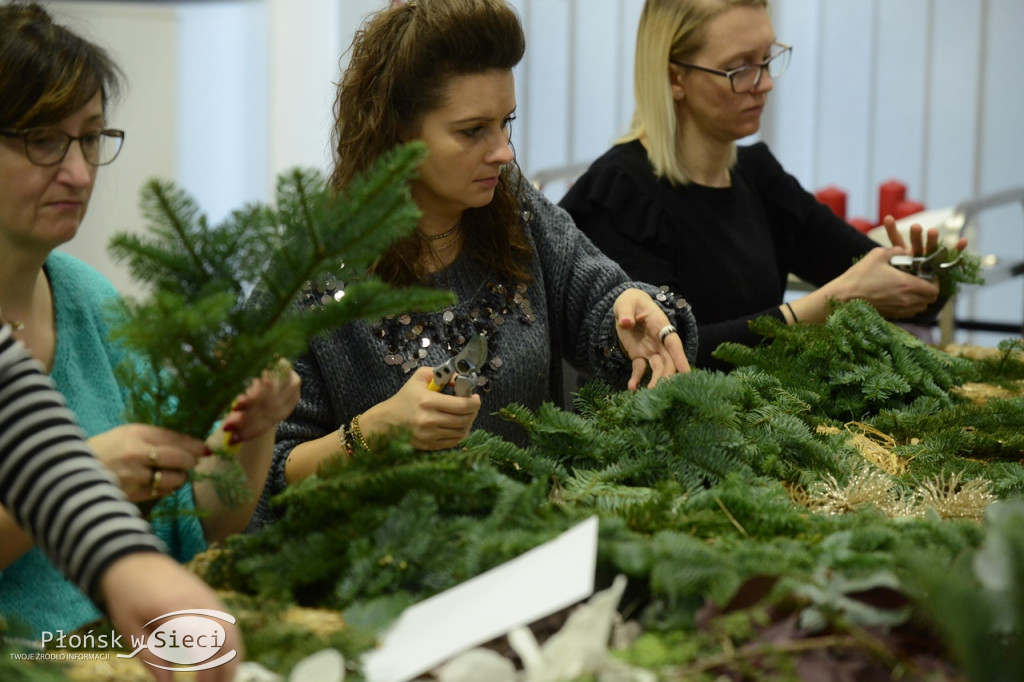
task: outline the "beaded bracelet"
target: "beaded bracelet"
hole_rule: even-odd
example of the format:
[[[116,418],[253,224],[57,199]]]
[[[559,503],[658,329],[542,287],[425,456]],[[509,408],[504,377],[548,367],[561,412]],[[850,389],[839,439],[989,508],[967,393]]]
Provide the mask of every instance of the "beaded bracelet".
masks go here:
[[[674,293],[668,285],[662,285],[652,298],[659,305],[669,318],[670,322],[678,311],[689,307],[689,303],[685,298]],[[624,357],[628,359],[628,355],[621,347],[617,334],[617,329],[613,329],[614,345],[600,346],[599,351],[605,358]],[[680,332],[681,340],[684,333]]]
[[[344,424],[338,428],[338,433],[339,439],[343,452],[347,458],[352,458],[354,455],[354,449],[351,442],[348,427]]]
[[[355,415],[350,424],[349,433],[356,445],[363,450],[369,451],[369,447],[362,434],[359,424],[359,415]]]

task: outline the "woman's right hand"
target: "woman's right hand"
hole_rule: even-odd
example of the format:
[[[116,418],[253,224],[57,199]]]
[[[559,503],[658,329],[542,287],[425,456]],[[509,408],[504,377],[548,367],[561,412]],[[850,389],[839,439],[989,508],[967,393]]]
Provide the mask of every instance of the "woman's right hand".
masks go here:
[[[109,565],[99,579],[99,586],[105,609],[118,632],[128,641],[152,637],[155,626],[152,622],[183,608],[225,612],[226,608],[212,588],[172,558],[155,552],[142,552],[122,556]],[[222,621],[217,624],[224,630],[220,653],[234,651],[238,654],[228,662],[194,674],[197,682],[232,682],[244,655],[244,646],[238,625]],[[154,679],[168,682],[181,677],[158,667],[149,667]],[[139,657],[156,666],[166,665],[165,660],[156,656],[146,648]]]
[[[127,424],[110,430],[89,439],[88,443],[102,462],[117,475],[121,487],[130,501],[137,503],[157,499],[175,491],[187,481],[188,475],[199,458],[209,454],[206,444],[201,441],[167,429],[143,424]]]
[[[369,441],[375,436],[386,434],[395,427],[403,426],[409,430],[413,447],[424,450],[440,450],[454,447],[468,436],[481,406],[480,396],[475,393],[467,397],[454,396],[429,390],[428,386],[433,376],[433,369],[427,365],[417,369],[403,387],[389,399],[372,407],[359,417],[359,425],[364,439]]]

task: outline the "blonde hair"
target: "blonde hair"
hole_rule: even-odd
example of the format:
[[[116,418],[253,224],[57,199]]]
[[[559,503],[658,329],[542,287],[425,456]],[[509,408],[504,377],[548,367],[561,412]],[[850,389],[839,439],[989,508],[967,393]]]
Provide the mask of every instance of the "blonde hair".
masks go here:
[[[667,178],[671,183],[688,184],[689,176],[682,160],[682,143],[678,134],[678,120],[667,72],[670,60],[686,61],[705,44],[707,24],[727,10],[739,6],[768,8],[768,0],[647,0],[642,11],[637,36],[634,69],[634,87],[635,109],[630,131],[618,141],[619,144],[646,137],[648,155],[657,176]]]

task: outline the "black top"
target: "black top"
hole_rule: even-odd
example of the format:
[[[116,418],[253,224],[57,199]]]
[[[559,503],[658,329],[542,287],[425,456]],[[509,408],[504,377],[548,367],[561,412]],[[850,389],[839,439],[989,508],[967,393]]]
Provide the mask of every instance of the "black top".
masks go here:
[[[711,352],[725,340],[754,345],[760,339],[748,329],[748,321],[767,314],[782,319],[781,305],[790,272],[818,287],[837,277],[877,244],[842,220],[800,186],[799,182],[784,170],[764,143],[739,148],[737,163],[731,171],[732,185],[726,188],[711,188],[694,184],[676,185],[655,176],[642,143],[634,141],[612,147],[575,182],[560,203],[593,242],[622,266],[631,278],[657,285],[666,285],[689,301],[698,322],[700,345],[696,367],[726,369],[728,365],[711,358]]]

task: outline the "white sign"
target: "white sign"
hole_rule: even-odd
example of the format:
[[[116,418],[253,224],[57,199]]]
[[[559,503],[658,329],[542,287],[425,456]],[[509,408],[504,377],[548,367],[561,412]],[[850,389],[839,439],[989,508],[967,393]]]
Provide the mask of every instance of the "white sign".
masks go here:
[[[364,673],[368,682],[407,682],[466,650],[505,634],[514,628],[526,625],[589,597],[593,593],[596,568],[598,525],[598,517],[591,517],[554,539],[506,563],[451,589],[408,608],[382,637],[381,647],[363,656]]]

